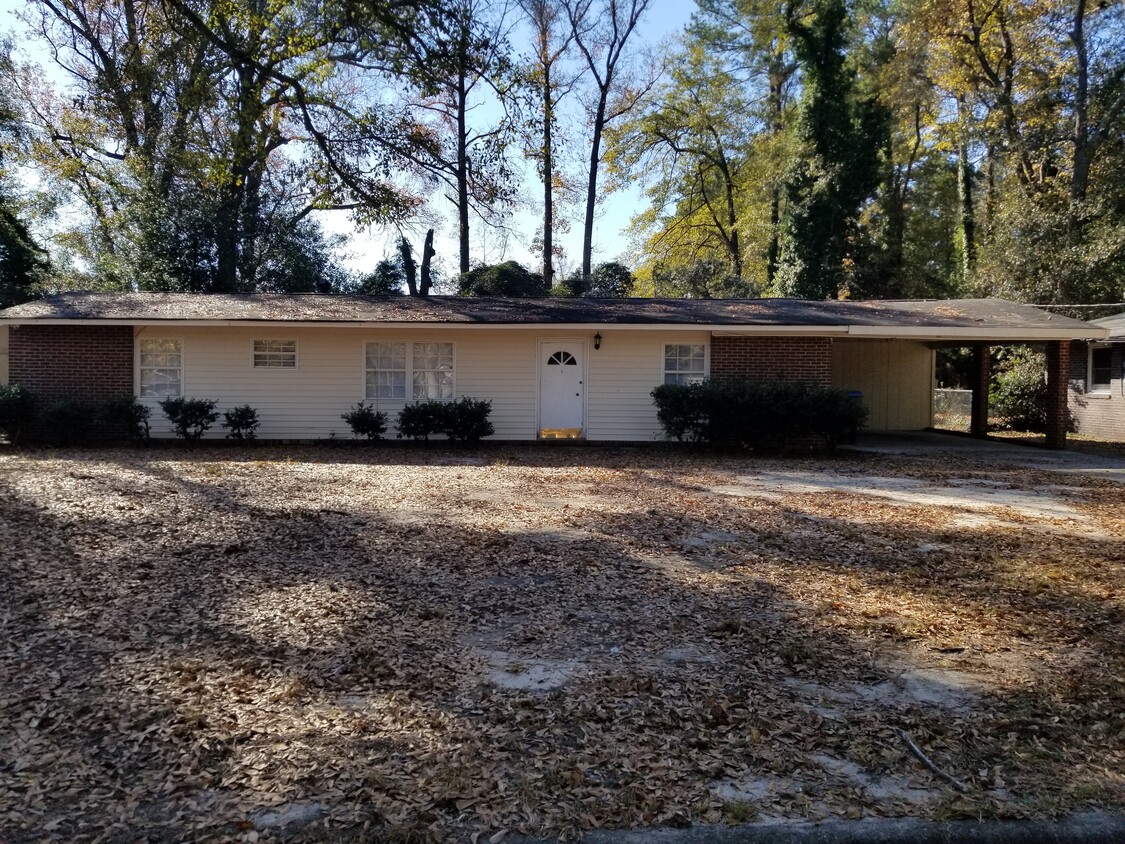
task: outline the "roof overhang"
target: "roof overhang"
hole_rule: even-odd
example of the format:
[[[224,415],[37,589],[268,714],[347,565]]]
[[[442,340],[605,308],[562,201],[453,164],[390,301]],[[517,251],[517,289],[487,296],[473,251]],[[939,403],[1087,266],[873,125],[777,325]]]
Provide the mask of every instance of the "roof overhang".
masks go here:
[[[1073,328],[1001,327],[826,325],[733,325],[678,323],[631,323],[609,322],[555,323],[534,322],[504,323],[357,320],[352,321],[298,320],[100,319],[78,318],[0,319],[0,324],[16,327],[27,325],[81,325],[149,327],[234,328],[255,328],[284,326],[308,329],[322,328],[341,329],[439,329],[465,331],[500,330],[531,331],[613,331],[707,332],[717,337],[823,337],[845,339],[904,339],[922,342],[1028,342],[1058,340],[1102,341],[1109,338],[1109,330],[1091,324],[1078,333]]]

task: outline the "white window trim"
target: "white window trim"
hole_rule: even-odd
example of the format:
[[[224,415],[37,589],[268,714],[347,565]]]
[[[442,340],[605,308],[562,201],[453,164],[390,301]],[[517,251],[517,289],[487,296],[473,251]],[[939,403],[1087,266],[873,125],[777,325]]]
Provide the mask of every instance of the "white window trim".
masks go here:
[[[393,405],[403,405],[421,401],[455,401],[459,395],[458,390],[458,342],[444,339],[430,340],[366,339],[360,344],[361,364],[361,385],[360,394],[363,402],[372,402],[377,409],[381,402]],[[438,343],[451,345],[453,361],[452,395],[451,399],[413,399],[413,384],[414,366],[413,347],[415,343]],[[382,399],[367,395],[367,375],[369,371],[367,367],[367,347],[379,343],[403,343],[406,347],[406,397],[402,399]]]
[[[1086,394],[1107,396],[1112,393],[1113,370],[1113,348],[1112,344],[1104,343],[1090,343],[1087,350],[1086,383]],[[1110,382],[1104,385],[1094,386],[1093,381],[1093,357],[1095,349],[1106,349],[1110,350]]]
[[[659,359],[658,384],[666,384],[665,378],[669,371],[666,369],[667,357],[667,347],[675,345],[702,345],[704,348],[704,364],[702,380],[707,380],[710,376],[710,343],[705,340],[701,341],[668,341],[666,340],[661,342],[659,349]]]
[[[257,372],[292,372],[300,369],[300,343],[296,338],[274,337],[259,337],[250,338],[249,344],[250,352],[250,368]],[[259,342],[281,342],[294,343],[294,366],[287,367],[255,366],[255,344]]]
[[[176,398],[164,396],[141,396],[141,346],[144,341],[174,341],[180,344],[180,398],[187,395],[188,366],[187,345],[183,337],[173,336],[144,336],[137,334],[134,338],[134,396],[141,401],[150,401],[158,403],[165,398]]]

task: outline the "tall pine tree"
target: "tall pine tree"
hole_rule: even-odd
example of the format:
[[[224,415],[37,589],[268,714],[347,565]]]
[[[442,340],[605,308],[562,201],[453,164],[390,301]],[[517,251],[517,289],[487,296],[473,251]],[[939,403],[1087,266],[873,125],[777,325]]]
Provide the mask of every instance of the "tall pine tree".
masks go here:
[[[787,176],[785,189],[788,201],[776,285],[780,294],[798,298],[822,299],[836,297],[845,286],[852,253],[852,236],[862,206],[880,184],[879,145],[888,117],[884,109],[872,101],[857,98],[854,72],[847,61],[846,48],[850,20],[844,0],[812,0],[807,4],[787,6],[787,26],[803,76],[803,91],[799,109],[797,132],[801,151]]]

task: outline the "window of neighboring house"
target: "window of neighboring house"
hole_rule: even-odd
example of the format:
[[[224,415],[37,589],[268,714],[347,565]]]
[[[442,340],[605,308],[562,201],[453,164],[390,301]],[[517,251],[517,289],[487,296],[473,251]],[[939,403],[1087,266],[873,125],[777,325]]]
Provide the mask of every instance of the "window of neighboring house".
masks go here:
[[[297,365],[297,344],[295,340],[253,340],[253,368],[272,368],[295,369]]]
[[[178,397],[182,395],[183,379],[183,353],[181,340],[159,339],[142,339],[139,343],[139,393],[141,397]]]
[[[413,396],[414,400],[451,400],[454,396],[454,352],[452,343],[414,343],[412,350],[412,374]]]
[[[1089,392],[1106,392],[1110,390],[1112,377],[1112,354],[1113,350],[1111,346],[1091,346],[1089,353],[1088,372]]]
[[[664,348],[664,384],[688,384],[701,382],[705,377],[705,366],[706,348],[704,344],[667,344]]]

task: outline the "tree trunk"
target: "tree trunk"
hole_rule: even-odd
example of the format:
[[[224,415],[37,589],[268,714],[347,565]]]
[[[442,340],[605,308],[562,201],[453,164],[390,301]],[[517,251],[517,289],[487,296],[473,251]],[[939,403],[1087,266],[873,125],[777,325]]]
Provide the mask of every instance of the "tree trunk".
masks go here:
[[[592,244],[594,217],[596,206],[597,179],[600,156],[600,147],[605,120],[607,89],[603,87],[595,115],[591,147],[584,230],[582,265],[583,280],[588,280],[592,272]]]
[[[958,161],[957,178],[959,209],[958,221],[962,242],[962,271],[964,281],[970,279],[975,269],[976,259],[976,228],[972,184],[972,172],[968,151],[969,140],[964,114],[964,100],[959,98],[958,107],[961,129],[958,144]]]
[[[425,238],[422,257],[420,280],[420,285],[416,294],[423,297],[428,296],[432,286],[431,267],[431,262],[435,252],[433,244],[434,238],[434,229],[429,229]]]
[[[1073,26],[1069,36],[1074,46],[1077,77],[1074,98],[1074,111],[1073,160],[1070,193],[1071,203],[1082,203],[1086,198],[1092,155],[1088,117],[1088,58],[1084,34],[1084,19],[1086,8],[1086,0],[1076,0]]]
[[[549,58],[544,49],[543,58],[543,106],[544,122],[543,145],[543,186],[544,200],[543,241],[543,271],[544,283],[549,290],[553,287],[553,167],[552,134],[553,107],[551,89]]]
[[[468,187],[469,173],[468,150],[466,70],[462,68],[458,76],[457,101],[457,199],[459,226],[460,273],[465,273],[470,270],[469,191]]]
[[[409,242],[403,235],[400,239],[399,246],[402,262],[404,275],[408,288],[408,294],[413,297],[419,296],[419,291],[417,279],[417,267],[412,255],[412,250]]]

